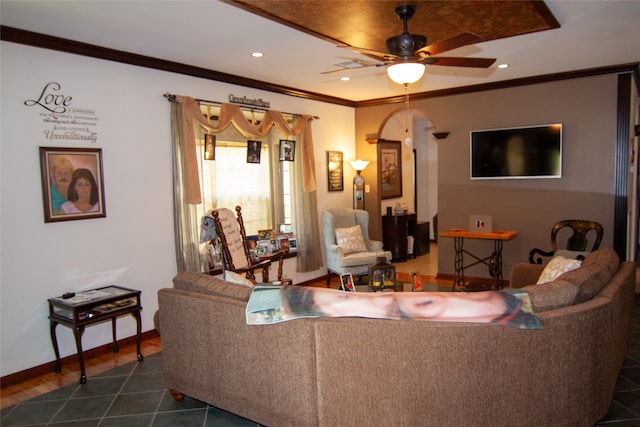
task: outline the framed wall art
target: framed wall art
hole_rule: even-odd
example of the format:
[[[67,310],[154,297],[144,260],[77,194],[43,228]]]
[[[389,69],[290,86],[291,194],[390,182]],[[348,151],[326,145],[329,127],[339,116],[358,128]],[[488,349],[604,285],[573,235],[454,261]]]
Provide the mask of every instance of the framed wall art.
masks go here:
[[[295,141],[285,140],[280,140],[279,153],[279,161],[294,161],[295,155]]]
[[[344,191],[343,172],[343,153],[338,151],[327,151],[327,163],[328,185],[328,192],[337,191]]]
[[[402,197],[402,172],[401,149],[401,145],[400,141],[380,141],[377,146],[378,168],[378,174],[380,181],[380,189],[381,199],[389,199]]]
[[[205,143],[204,160],[215,160],[215,152],[216,136],[211,134],[205,134]]]
[[[262,141],[248,140],[247,143],[247,163],[260,163],[261,153],[261,147]]]
[[[106,212],[101,149],[40,147],[41,180],[42,186],[45,223],[52,222],[95,218],[106,217]]]

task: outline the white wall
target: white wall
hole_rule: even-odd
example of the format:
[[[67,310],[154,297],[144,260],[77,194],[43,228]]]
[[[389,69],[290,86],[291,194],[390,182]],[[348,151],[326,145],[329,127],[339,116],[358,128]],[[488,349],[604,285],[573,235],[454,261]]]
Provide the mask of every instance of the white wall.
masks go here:
[[[321,116],[313,124],[319,212],[331,207],[351,206],[351,186],[354,171],[345,166],[345,191],[327,193],[326,150],[343,150],[345,160],[355,159],[353,109],[144,68],[2,42],[0,167],[1,179],[1,262],[0,266],[1,328],[1,376],[7,375],[54,360],[49,334],[47,298],[109,284],[117,284],[142,290],[143,332],[153,328],[152,317],[157,308],[157,289],[170,285],[176,270],[173,234],[170,105],[162,95],[166,92],[225,102],[230,94],[267,100],[275,110]],[[101,148],[103,152],[105,194],[107,217],[44,224],[38,146]],[[58,82],[62,86],[61,93],[72,97],[73,106],[94,109],[99,118],[97,143],[46,140],[43,131],[49,127],[42,120],[40,107],[25,105],[23,101],[37,97],[48,82]],[[84,348],[89,349],[111,341],[110,326],[106,323],[87,328],[83,341]],[[71,330],[58,326],[58,336],[62,358],[76,352]],[[295,259],[289,259],[285,268],[297,283],[326,274],[324,268],[313,273],[295,274]],[[118,337],[123,338],[136,334],[134,318],[123,318],[118,321]]]

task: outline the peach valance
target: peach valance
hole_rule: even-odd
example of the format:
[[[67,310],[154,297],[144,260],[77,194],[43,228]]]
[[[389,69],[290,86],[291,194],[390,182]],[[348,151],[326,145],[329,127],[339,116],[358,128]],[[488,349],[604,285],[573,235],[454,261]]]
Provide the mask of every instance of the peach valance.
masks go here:
[[[193,143],[186,144],[183,162],[185,199],[189,204],[201,204],[200,181],[197,162],[196,144],[194,125],[198,124],[212,133],[221,132],[232,124],[245,138],[261,138],[267,135],[274,125],[282,133],[289,136],[301,135],[296,161],[302,161],[303,187],[304,192],[312,192],[316,190],[315,169],[312,136],[310,125],[312,117],[307,115],[296,116],[291,126],[287,122],[282,113],[274,110],[267,110],[262,121],[258,127],[254,125],[246,119],[240,107],[233,104],[221,104],[219,117],[217,125],[212,126],[202,114],[199,102],[192,97],[176,96],[173,101],[182,104],[182,139]]]

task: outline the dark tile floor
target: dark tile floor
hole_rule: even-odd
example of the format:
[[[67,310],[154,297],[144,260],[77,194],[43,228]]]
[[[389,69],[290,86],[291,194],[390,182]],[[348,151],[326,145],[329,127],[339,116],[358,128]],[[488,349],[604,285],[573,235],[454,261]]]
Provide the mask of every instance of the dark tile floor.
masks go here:
[[[255,423],[188,397],[182,402],[176,402],[163,385],[161,352],[147,357],[142,363],[133,362],[89,378],[85,385],[73,384],[16,405],[2,409],[0,425],[4,427],[16,426],[123,427],[151,426],[184,427],[199,426],[255,426]],[[616,390],[608,414],[596,425],[603,427],[640,427],[640,295],[636,295],[629,350],[618,379]]]
[[[133,362],[89,378],[85,386],[75,383],[16,405],[2,409],[0,425],[4,427],[16,426],[121,427],[155,426],[160,427],[196,426],[211,427],[257,426],[255,423],[188,397],[182,402],[176,402],[166,389],[162,377],[161,352],[144,358],[143,362]]]

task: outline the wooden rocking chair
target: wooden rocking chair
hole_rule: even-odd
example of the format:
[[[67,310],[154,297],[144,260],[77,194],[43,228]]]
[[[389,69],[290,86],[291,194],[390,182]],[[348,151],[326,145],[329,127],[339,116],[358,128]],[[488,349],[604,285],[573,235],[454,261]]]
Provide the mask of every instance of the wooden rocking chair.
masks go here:
[[[262,270],[262,282],[266,284],[269,280],[269,269],[271,265],[271,259],[256,260],[252,259],[250,252],[245,230],[240,206],[236,206],[236,216],[234,216],[232,211],[227,208],[214,209],[212,212],[216,232],[220,239],[223,255],[224,269],[232,271],[236,273],[245,273],[247,279],[255,281],[255,270]],[[280,280],[282,275],[282,256],[280,256],[278,274],[278,280]]]

